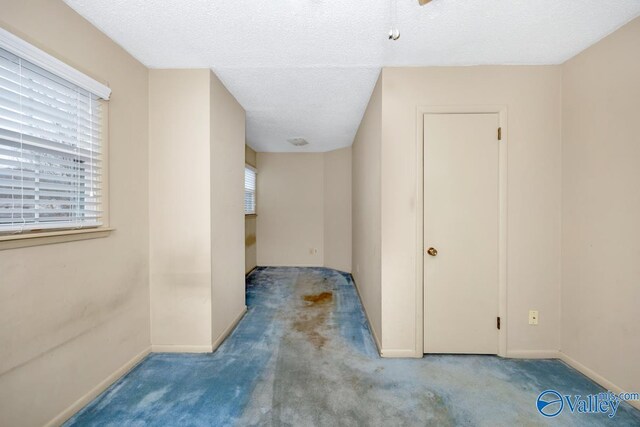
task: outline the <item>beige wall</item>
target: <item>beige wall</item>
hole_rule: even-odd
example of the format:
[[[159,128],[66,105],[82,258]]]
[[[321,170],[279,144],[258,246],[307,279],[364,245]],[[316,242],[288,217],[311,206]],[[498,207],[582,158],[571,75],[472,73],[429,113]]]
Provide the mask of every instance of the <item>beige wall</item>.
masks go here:
[[[254,168],[257,167],[257,153],[252,148],[247,145],[245,145],[245,163],[250,165],[254,167]]]
[[[256,217],[252,215],[248,216],[245,216],[245,273],[249,272],[257,266],[257,242],[256,237],[257,233],[256,222]],[[245,145],[245,163],[257,169],[257,153],[248,146]]]
[[[563,144],[562,299],[562,352],[624,390],[637,391],[640,387],[640,367],[637,362],[640,351],[640,206],[640,58],[640,18],[635,20],[563,65]]]
[[[244,310],[244,243],[243,204],[245,111],[211,71],[203,70],[149,70],[150,176],[150,235],[151,335],[154,350],[171,351],[209,351]]]
[[[351,147],[341,149],[323,153],[324,171],[323,170],[324,182],[324,266],[346,272],[351,272],[352,240],[351,207],[352,199],[351,195],[352,155]]]
[[[245,296],[244,195],[245,123],[245,111],[216,75],[209,71],[210,81],[210,153],[211,219],[211,256],[212,336],[215,348],[228,330],[245,310]]]
[[[257,266],[324,266],[350,272],[351,268],[351,147],[324,153],[257,153],[257,161],[259,168],[257,191]]]
[[[260,168],[257,186],[258,203],[257,208],[257,264],[261,266],[322,266],[324,262],[324,239],[323,174],[323,153],[260,153],[256,157]]]
[[[149,70],[149,77],[149,201],[151,313],[151,339],[153,345],[171,346],[180,345],[211,346],[211,253],[210,116],[209,70]]]
[[[0,26],[102,82],[108,83],[113,91],[109,107],[110,213],[111,224],[116,230],[107,238],[0,251],[0,426],[37,426],[49,421],[149,346],[148,234],[147,107],[147,69],[60,1],[37,0],[23,1],[0,0]]]
[[[381,275],[381,232],[380,228],[381,194],[380,168],[381,164],[382,96],[382,75],[380,75],[375,86],[352,146],[352,274],[360,295],[378,347],[381,347],[382,328]]]
[[[417,106],[458,106],[491,105],[507,106],[508,112],[508,205],[507,280],[508,284],[507,345],[508,352],[543,351],[557,352],[560,346],[559,321],[560,257],[561,101],[561,71],[559,66],[485,66],[481,67],[433,68],[385,68],[382,73],[382,149],[381,153],[382,307],[382,348],[392,354],[421,353],[416,337],[415,306],[416,268],[422,249],[416,235],[417,138],[416,134]],[[540,323],[536,328],[528,325],[528,309],[539,309]]]

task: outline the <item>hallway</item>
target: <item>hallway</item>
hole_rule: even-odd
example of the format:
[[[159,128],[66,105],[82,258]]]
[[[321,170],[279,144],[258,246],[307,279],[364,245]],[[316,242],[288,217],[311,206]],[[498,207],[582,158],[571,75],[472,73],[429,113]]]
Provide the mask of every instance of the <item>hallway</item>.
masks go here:
[[[351,276],[330,269],[269,267],[256,269],[247,279],[247,314],[223,345],[214,354],[152,354],[70,420],[66,425],[298,425],[346,426],[408,425],[544,425],[535,407],[537,394],[546,389],[584,395],[605,390],[558,360],[521,360],[482,356],[429,356],[422,359],[382,359],[377,354]],[[553,420],[556,425],[598,425],[610,420],[604,415],[573,415],[564,413]],[[623,402],[614,419],[621,425],[640,425],[640,413]]]

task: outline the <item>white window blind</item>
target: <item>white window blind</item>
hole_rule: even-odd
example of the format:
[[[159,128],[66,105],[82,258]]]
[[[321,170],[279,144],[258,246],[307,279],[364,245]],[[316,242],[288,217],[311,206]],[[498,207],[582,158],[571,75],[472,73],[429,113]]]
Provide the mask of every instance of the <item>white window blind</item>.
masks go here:
[[[31,230],[93,227],[101,225],[102,175],[101,162],[102,134],[101,103],[98,96],[0,47],[0,233],[17,233]]]
[[[245,214],[256,214],[256,170],[249,166],[245,166],[245,183],[244,204],[244,208]]]

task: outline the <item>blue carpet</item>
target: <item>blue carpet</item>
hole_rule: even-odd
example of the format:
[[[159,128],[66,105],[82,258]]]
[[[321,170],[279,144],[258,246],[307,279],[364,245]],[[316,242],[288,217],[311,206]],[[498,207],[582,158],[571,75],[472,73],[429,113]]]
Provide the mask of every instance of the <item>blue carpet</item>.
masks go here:
[[[258,268],[247,279],[247,314],[223,345],[214,354],[152,354],[68,421],[67,426],[225,426],[229,425],[356,426],[468,425],[473,426],[568,425],[582,426],[601,425],[640,426],[640,412],[623,402],[613,419],[604,414],[572,414],[567,408],[555,418],[545,418],[536,410],[536,398],[542,390],[553,389],[563,394],[596,394],[605,390],[560,361],[503,359],[491,356],[455,356],[433,355],[420,359],[382,359],[378,356],[358,297],[349,275],[325,268]]]

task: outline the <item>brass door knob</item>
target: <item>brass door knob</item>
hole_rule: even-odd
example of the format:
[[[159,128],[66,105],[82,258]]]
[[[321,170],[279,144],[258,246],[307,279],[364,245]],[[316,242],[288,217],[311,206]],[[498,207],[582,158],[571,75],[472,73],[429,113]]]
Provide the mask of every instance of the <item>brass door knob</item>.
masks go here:
[[[431,247],[427,250],[427,254],[435,257],[438,253],[437,249]]]

